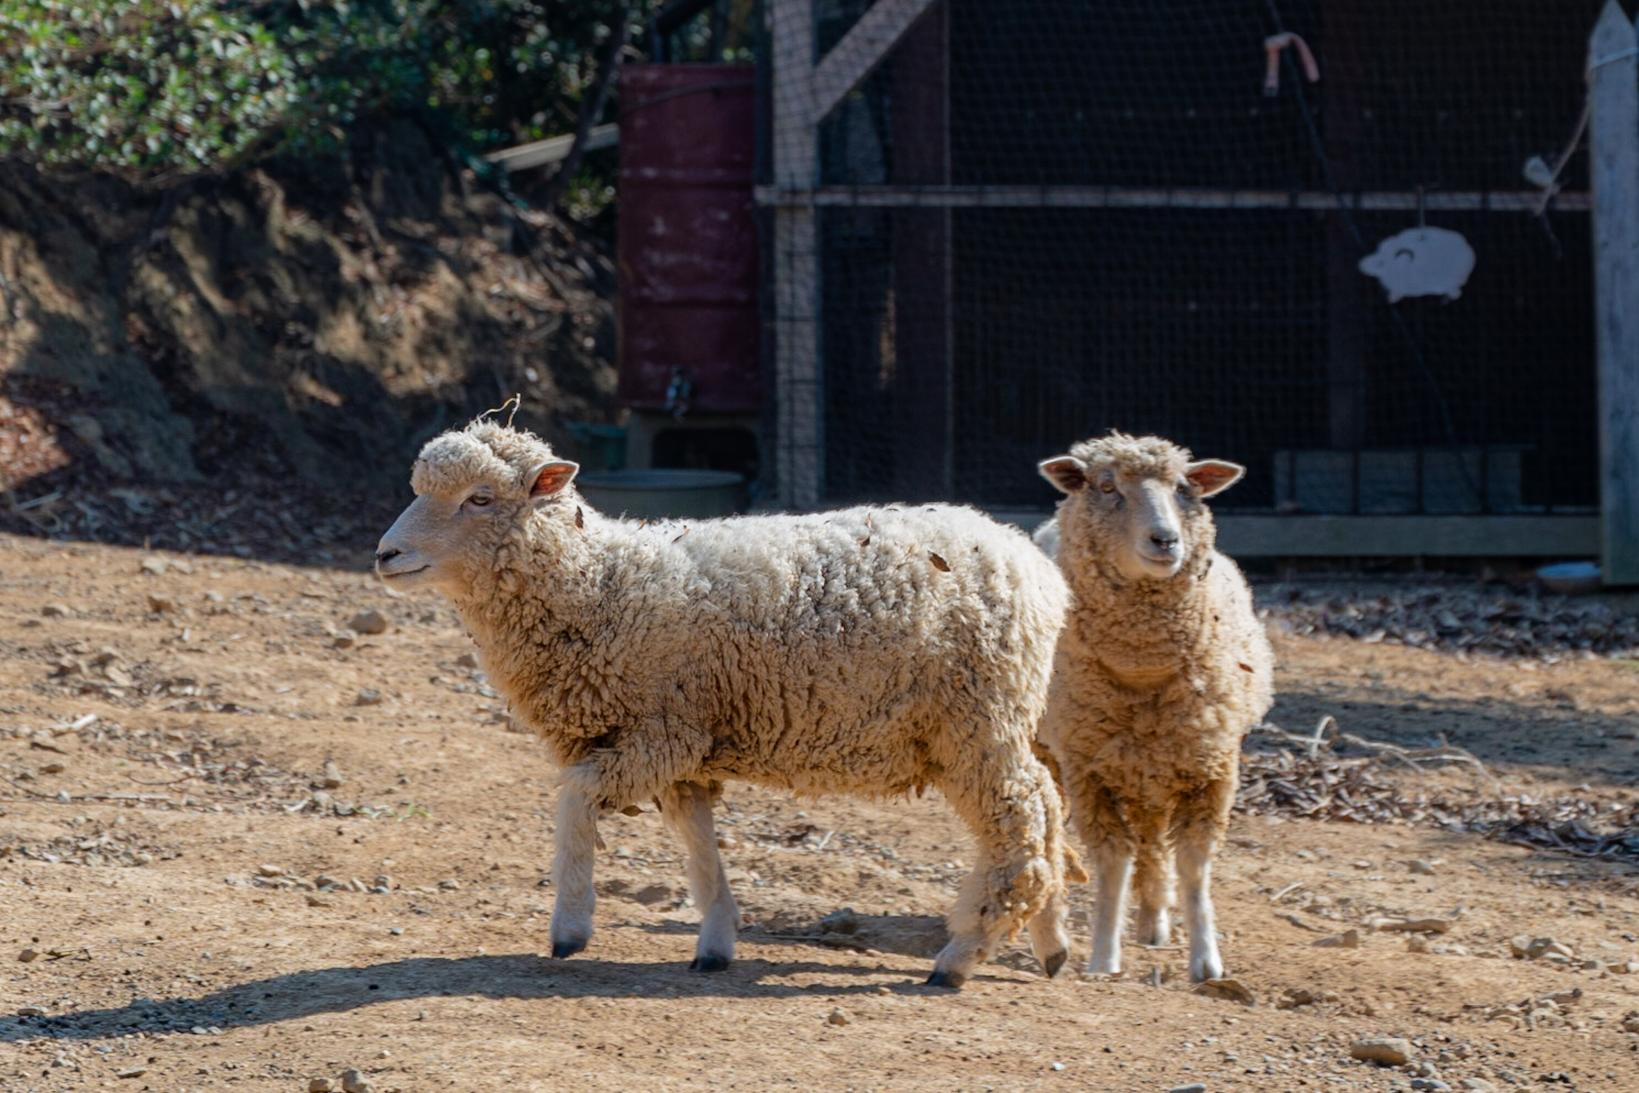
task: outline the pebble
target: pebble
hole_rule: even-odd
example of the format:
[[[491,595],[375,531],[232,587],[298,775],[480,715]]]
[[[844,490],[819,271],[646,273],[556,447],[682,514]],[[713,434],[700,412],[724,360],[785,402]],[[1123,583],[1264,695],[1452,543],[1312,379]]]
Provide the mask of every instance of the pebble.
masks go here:
[[[1450,1085],[1442,1080],[1429,1078],[1413,1078],[1410,1084],[1413,1090],[1448,1091],[1452,1089]]]
[[[352,648],[355,644],[355,639],[350,635],[337,635],[332,642],[332,647],[339,649],[347,649]]]
[[[1054,1071],[1062,1071],[1066,1069],[1066,1064],[1058,1061],[1051,1062],[1051,1069]]]
[[[141,571],[146,574],[156,576],[165,574],[168,568],[168,564],[163,558],[155,557],[149,557],[142,560],[140,567]]]
[[[1360,947],[1361,941],[1361,936],[1358,929],[1350,929],[1340,934],[1330,935],[1317,940],[1313,943],[1314,947],[1334,947],[1354,949]]]
[[[440,890],[451,891],[459,890],[461,886],[460,882],[453,878],[447,878],[439,881],[437,886]]]
[[[455,662],[458,667],[469,669],[475,669],[479,666],[476,656],[470,652],[459,654]]]
[[[257,866],[257,871],[260,876],[267,877],[276,877],[283,876],[285,871],[282,867],[275,864],[268,863],[264,863]]]
[[[831,932],[843,934],[853,934],[859,929],[859,921],[856,913],[850,906],[829,913],[820,919],[819,925],[822,932]]]
[[[1255,994],[1240,981],[1232,978],[1219,978],[1202,981],[1195,988],[1195,993],[1252,1006],[1256,1004]]]
[[[372,1093],[372,1086],[357,1069],[347,1069],[342,1072],[341,1081],[343,1093]]]
[[[354,702],[355,706],[372,706],[380,704],[383,700],[381,692],[375,689],[366,688],[360,690],[357,694]]]
[[[123,1079],[133,1079],[143,1076],[146,1072],[146,1067],[133,1067],[116,1072],[116,1078]]]
[[[348,622],[348,628],[360,634],[377,635],[384,633],[388,628],[388,620],[382,612],[375,610],[367,610],[355,614]]]
[[[323,774],[319,781],[320,787],[327,790],[339,788],[343,785],[344,779],[339,766],[331,759],[325,759],[323,766]]]
[[[839,1007],[832,1009],[826,1019],[828,1024],[835,1026],[844,1026],[850,1023],[851,1019],[847,1012]]]
[[[333,1093],[335,1086],[331,1079],[327,1077],[314,1077],[309,1080],[308,1085],[308,1093]]]
[[[70,617],[71,613],[70,609],[66,605],[59,603],[48,603],[41,608],[41,616],[48,618],[61,618]]]
[[[1539,937],[1533,938],[1528,935],[1516,935],[1509,942],[1511,952],[1516,958],[1531,959],[1547,958],[1567,961],[1574,957],[1574,952],[1571,947],[1552,937]]]
[[[1434,875],[1436,872],[1435,866],[1431,862],[1421,859],[1416,859],[1408,862],[1408,868],[1411,873],[1419,875]]]
[[[31,948],[25,948],[19,952],[17,959],[21,962],[31,962],[38,958],[40,954],[35,950]]]
[[[1412,1045],[1406,1039],[1397,1037],[1368,1037],[1355,1041],[1350,1048],[1350,1056],[1356,1059],[1391,1066],[1399,1066],[1407,1064],[1411,1059],[1413,1052]]]
[[[167,597],[150,593],[146,597],[149,612],[157,614],[162,614],[172,612],[176,609],[175,601]]]
[[[1190,1084],[1175,1086],[1168,1090],[1168,1093],[1206,1093],[1206,1086],[1201,1083],[1192,1083]]]
[[[20,1006],[17,1011],[17,1015],[23,1017],[41,1017],[45,1015],[45,1011],[41,1008],[36,1006]]]
[[[1497,1093],[1497,1087],[1489,1081],[1481,1078],[1465,1078],[1459,1080],[1459,1087],[1469,1093]]]

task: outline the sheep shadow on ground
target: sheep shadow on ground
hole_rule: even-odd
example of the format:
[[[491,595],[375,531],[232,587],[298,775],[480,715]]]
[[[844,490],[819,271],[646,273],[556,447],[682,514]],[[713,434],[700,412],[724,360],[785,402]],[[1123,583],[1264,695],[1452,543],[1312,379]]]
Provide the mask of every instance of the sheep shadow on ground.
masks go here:
[[[742,928],[738,937],[741,945],[786,946],[853,954],[869,960],[881,954],[893,954],[932,962],[949,938],[944,919],[937,915],[895,914],[874,915],[853,913],[845,916],[842,930],[829,923],[833,916],[805,920],[776,915],[775,925],[761,924]],[[1036,962],[1020,934],[1017,944],[1006,948],[989,962],[997,967],[1033,975],[1040,973]],[[699,924],[690,919],[637,924],[637,928],[654,934],[695,936]],[[900,970],[879,964],[866,970],[894,974]]]
[[[126,1006],[68,1012],[48,1016],[0,1013],[0,1044],[48,1040],[95,1040],[137,1033],[186,1033],[198,1027],[226,1029],[267,1025],[405,999],[460,996],[518,999],[654,997],[749,997],[766,999],[877,994],[882,986],[906,993],[925,991],[919,981],[905,980],[903,970],[832,963],[736,960],[727,971],[716,974],[691,973],[683,964],[580,959],[556,962],[530,953],[462,958],[418,957],[361,967],[340,966],[299,971],[246,982],[201,995],[160,1000],[135,999]],[[869,977],[849,985],[799,984],[764,979],[812,973]],[[898,977],[899,984],[885,984],[878,972]]]

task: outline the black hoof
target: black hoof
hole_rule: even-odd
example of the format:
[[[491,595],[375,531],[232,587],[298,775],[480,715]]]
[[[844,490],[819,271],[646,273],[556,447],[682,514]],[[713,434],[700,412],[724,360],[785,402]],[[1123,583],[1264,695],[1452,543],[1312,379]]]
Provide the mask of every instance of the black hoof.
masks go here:
[[[566,941],[554,942],[551,954],[553,959],[565,959],[578,953],[586,947],[587,942],[583,940],[578,941]]]
[[[930,987],[945,988],[954,990],[962,987],[966,980],[965,976],[958,973],[934,971],[928,978],[925,985]]]
[[[1046,977],[1051,978],[1055,977],[1063,967],[1068,957],[1068,952],[1063,949],[1047,956],[1042,962]]]
[[[689,965],[689,970],[696,972],[709,973],[724,971],[728,968],[730,961],[728,957],[717,955],[697,956]]]

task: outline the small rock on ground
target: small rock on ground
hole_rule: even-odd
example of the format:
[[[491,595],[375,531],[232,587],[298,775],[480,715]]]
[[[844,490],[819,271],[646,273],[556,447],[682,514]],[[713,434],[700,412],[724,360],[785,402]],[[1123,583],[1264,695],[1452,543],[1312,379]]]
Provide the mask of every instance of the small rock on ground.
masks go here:
[[[331,1079],[327,1077],[315,1077],[310,1079],[308,1086],[308,1093],[332,1093],[335,1087]]]
[[[378,635],[384,633],[388,628],[388,620],[382,612],[375,610],[360,611],[349,620],[348,627],[357,633],[369,635]]]
[[[1232,978],[1207,979],[1195,986],[1195,993],[1252,1006],[1256,1004],[1255,994],[1240,981]]]
[[[847,1012],[839,1007],[833,1009],[827,1017],[827,1023],[834,1026],[843,1026],[850,1023],[851,1019]]]
[[[357,1069],[350,1069],[342,1071],[341,1080],[343,1093],[372,1093],[372,1086]]]
[[[1351,1045],[1350,1056],[1356,1059],[1391,1066],[1403,1066],[1411,1060],[1413,1053],[1412,1045],[1406,1039],[1398,1037],[1368,1037],[1356,1041]]]
[[[1168,1093],[1206,1093],[1206,1086],[1201,1083],[1192,1083],[1183,1085],[1175,1086],[1168,1090]]]

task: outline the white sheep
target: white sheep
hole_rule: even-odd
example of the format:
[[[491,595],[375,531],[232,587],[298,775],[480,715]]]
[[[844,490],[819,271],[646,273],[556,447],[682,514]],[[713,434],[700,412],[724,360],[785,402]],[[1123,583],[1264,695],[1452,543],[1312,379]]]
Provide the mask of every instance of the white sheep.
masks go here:
[[[1175,856],[1195,981],[1222,976],[1210,891],[1211,858],[1225,831],[1237,784],[1241,740],[1271,706],[1273,656],[1244,579],[1235,564],[1215,550],[1215,524],[1203,500],[1231,486],[1245,471],[1235,464],[1212,460],[1193,462],[1188,451],[1157,437],[1134,438],[1113,432],[1039,464],[1042,475],[1065,493],[1055,519],[1036,531],[1036,543],[1055,555],[1071,587],[1072,606],[1056,652],[1054,675],[1040,737],[1056,761],[1075,824],[1086,844],[1097,886],[1090,972],[1111,975],[1121,970],[1120,934],[1135,858],[1139,938],[1145,944],[1164,944],[1170,935],[1171,860]]]
[[[436,587],[452,601],[480,650],[485,669],[518,718],[546,740],[563,771],[557,816],[552,952],[562,958],[583,949],[592,934],[594,825],[598,813],[654,798],[687,845],[690,889],[704,916],[692,968],[717,971],[732,958],[738,918],[713,835],[712,802],[721,780],[738,779],[805,793],[897,794],[930,786],[940,788],[976,836],[978,858],[949,918],[950,940],[938,957],[930,984],[954,986],[1023,924],[1045,972],[1055,974],[1067,956],[1065,878],[1085,879],[1061,829],[1061,804],[1048,771],[1032,752],[1068,594],[1058,570],[1021,534],[956,506],[858,508],[825,514],[661,523],[619,520],[592,511],[571,484],[577,469],[531,434],[482,420],[428,442],[411,472],[415,499],[380,542],[376,570],[392,588]]]

